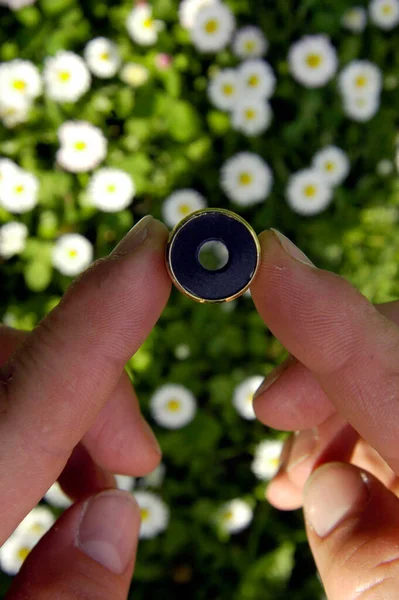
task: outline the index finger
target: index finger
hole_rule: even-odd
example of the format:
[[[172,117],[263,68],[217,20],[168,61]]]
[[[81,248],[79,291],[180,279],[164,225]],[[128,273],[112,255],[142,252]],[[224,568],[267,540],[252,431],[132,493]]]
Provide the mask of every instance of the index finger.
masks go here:
[[[253,298],[259,312],[271,330],[293,356],[309,369],[339,413],[381,454],[395,472],[399,474],[399,448],[397,442],[399,430],[399,330],[397,326],[379,313],[371,303],[346,281],[334,274],[318,269],[285,237],[273,232],[264,232],[260,237],[262,249],[262,260],[258,275],[252,287]]]
[[[140,346],[155,324],[168,299],[171,284],[165,268],[164,250],[168,232],[163,224],[147,216],[130,232],[109,258],[99,261],[72,286],[62,301],[27,339],[0,376],[0,408],[2,415],[0,422],[0,493],[4,505],[13,509],[1,512],[0,521],[0,537],[5,539],[27,512],[37,503],[60,473],[73,449],[83,436],[116,385],[126,362]]]

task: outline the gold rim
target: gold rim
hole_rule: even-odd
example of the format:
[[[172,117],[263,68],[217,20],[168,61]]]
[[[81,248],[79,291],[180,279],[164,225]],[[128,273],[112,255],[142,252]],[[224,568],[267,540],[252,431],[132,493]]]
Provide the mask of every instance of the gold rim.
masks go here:
[[[260,263],[261,251],[260,243],[255,231],[247,221],[237,214],[226,209],[220,209],[208,208],[195,211],[183,219],[174,227],[170,233],[166,249],[166,263],[169,274],[174,284],[179,290],[183,294],[196,302],[214,304],[233,301],[242,295],[247,291],[255,277]],[[234,295],[223,299],[211,300],[201,298],[189,292],[180,284],[175,275],[171,262],[171,253],[174,241],[179,230],[192,220],[199,217],[205,213],[214,213],[214,212],[224,214],[242,223],[250,233],[255,243],[257,254],[257,260],[253,275],[248,283],[244,288]]]

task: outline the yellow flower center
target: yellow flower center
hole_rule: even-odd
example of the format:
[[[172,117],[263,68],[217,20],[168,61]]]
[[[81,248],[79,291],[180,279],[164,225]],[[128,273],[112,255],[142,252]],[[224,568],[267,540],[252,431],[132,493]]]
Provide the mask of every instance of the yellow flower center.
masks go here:
[[[150,517],[150,511],[146,508],[141,508],[140,510],[141,520],[144,521],[148,521]]]
[[[108,185],[106,189],[107,189],[107,192],[112,193],[116,191],[116,186],[113,184],[109,184],[111,185]]]
[[[275,467],[279,467],[280,463],[280,458],[274,457],[275,458],[270,458],[269,461],[271,465],[271,466]]]
[[[19,560],[20,559],[21,561],[25,561],[30,552],[30,549],[26,547],[22,547],[18,550],[17,555]]]
[[[12,86],[13,84],[13,88],[17,90],[22,92],[25,91],[25,90],[27,86],[26,82],[23,80],[14,80]]]
[[[240,184],[245,186],[251,184],[253,179],[252,175],[251,174],[247,172],[244,172],[240,174],[239,179]]]
[[[109,52],[104,52],[100,54],[100,59],[105,61],[109,61],[110,57],[110,56]]]
[[[355,82],[356,87],[360,88],[364,88],[366,86],[367,82],[367,77],[364,75],[358,75],[360,76],[356,77]]]
[[[58,77],[61,82],[67,82],[69,81],[71,77],[71,73],[67,71],[61,71],[58,73]]]
[[[256,110],[252,109],[249,109],[245,110],[245,118],[248,120],[254,120],[256,116]]]
[[[37,523],[34,523],[30,529],[31,532],[37,534],[42,534],[44,530],[43,526],[41,524]]]
[[[233,95],[234,91],[234,86],[231,84],[225,84],[223,87],[222,92],[223,90],[224,95],[229,96]]]
[[[248,80],[248,85],[251,87],[257,87],[259,84],[260,80],[258,75],[254,74],[255,75],[250,76]]]
[[[73,259],[77,257],[78,253],[76,249],[70,249],[68,252],[68,254],[69,258]]]
[[[248,404],[252,405],[253,403],[253,393],[248,393],[246,399],[247,404]]]
[[[179,400],[175,399],[171,399],[167,404],[167,409],[171,412],[177,412],[180,410],[181,406],[181,404]]]
[[[20,194],[24,192],[24,187],[23,185],[19,185],[15,187],[15,192],[18,194]]]
[[[250,53],[255,51],[254,50],[256,49],[256,45],[254,41],[252,40],[247,40],[245,43],[245,50]]]
[[[321,65],[322,61],[322,57],[320,54],[312,53],[307,56],[306,61],[307,65],[311,68],[317,68]]]
[[[153,24],[153,19],[150,17],[143,21],[143,26],[148,29],[152,28]]]
[[[312,198],[316,195],[317,189],[315,185],[311,184],[308,185],[304,187],[304,195],[308,198]]]
[[[386,4],[382,7],[382,11],[384,15],[391,15],[393,11],[393,9],[392,5],[388,4]]]
[[[186,216],[191,213],[191,207],[187,204],[181,204],[179,207],[179,211],[181,215]]]
[[[330,161],[325,163],[325,170],[329,172],[331,172],[335,170],[336,166],[332,161]]]
[[[81,151],[85,150],[87,146],[85,142],[81,141],[77,141],[74,146],[77,151]]]
[[[205,30],[208,34],[212,34],[217,32],[219,28],[219,24],[217,20],[215,19],[211,19],[207,21],[204,28],[205,28]]]
[[[223,515],[222,519],[227,522],[232,520],[233,516],[233,514],[232,510],[227,510]]]

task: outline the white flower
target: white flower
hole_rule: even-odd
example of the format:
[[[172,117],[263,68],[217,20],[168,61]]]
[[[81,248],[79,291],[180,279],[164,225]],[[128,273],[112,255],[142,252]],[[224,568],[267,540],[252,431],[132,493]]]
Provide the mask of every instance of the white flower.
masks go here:
[[[0,256],[4,258],[9,258],[20,253],[24,250],[26,243],[26,239],[28,235],[28,229],[25,224],[13,221],[7,223],[0,227]]]
[[[7,105],[12,106],[15,102],[20,103],[21,99],[25,101],[31,101],[40,95],[42,91],[42,81],[38,69],[32,62],[19,59],[14,60],[0,64],[0,97]]]
[[[100,78],[111,78],[117,73],[120,63],[120,58],[117,45],[108,39],[103,37],[99,37],[91,40],[86,46],[84,52],[84,57],[92,73]]]
[[[236,498],[224,504],[219,511],[218,516],[218,522],[223,530],[230,533],[237,533],[248,527],[253,518],[253,509],[246,501]]]
[[[348,9],[344,14],[342,18],[342,24],[345,28],[354,33],[359,33],[363,32],[366,26],[367,22],[367,12],[363,7],[359,6],[355,6]]]
[[[178,429],[184,427],[194,419],[197,409],[196,399],[190,390],[181,385],[173,384],[165,384],[156,390],[150,401],[150,407],[151,413],[155,421],[160,425],[169,429]]]
[[[39,187],[39,182],[36,176],[22,169],[18,168],[8,172],[6,176],[2,179],[0,189],[0,205],[9,212],[18,214],[27,212],[33,209],[37,204],[37,198]]]
[[[167,226],[173,227],[183,219],[193,212],[202,209],[206,207],[206,202],[203,196],[195,190],[189,189],[184,189],[173,192],[163,203],[162,208],[162,217]]]
[[[152,472],[141,479],[140,483],[142,487],[159,488],[162,484],[164,480],[166,472],[166,468],[164,464],[160,463]]]
[[[30,511],[18,526],[13,535],[31,536],[40,539],[52,526],[55,522],[55,517],[50,509],[44,506],[38,505]]]
[[[135,186],[132,177],[123,170],[107,167],[99,170],[93,174],[88,186],[88,195],[92,205],[105,212],[118,212],[128,207],[132,202],[135,192]]]
[[[383,176],[388,176],[392,174],[394,170],[394,166],[391,160],[387,159],[382,159],[382,160],[378,162],[376,169],[378,175]]]
[[[380,97],[376,94],[361,96],[349,94],[344,95],[344,105],[343,103],[344,112],[348,117],[355,121],[362,122],[368,121],[375,116],[379,109],[380,105]]]
[[[233,109],[237,101],[239,93],[237,70],[228,68],[230,69],[222,69],[211,78],[208,87],[208,95],[213,105],[220,110],[229,111]]]
[[[251,376],[236,386],[233,396],[233,404],[238,413],[244,418],[248,420],[253,420],[256,416],[253,407],[253,396],[264,380],[264,377],[260,376]]]
[[[175,357],[179,360],[186,360],[191,354],[191,350],[188,344],[180,344],[178,345],[177,345],[174,351]]]
[[[115,477],[118,489],[126,491],[130,491],[129,492],[133,490],[135,485],[135,479],[134,477],[125,475],[115,474]]]
[[[67,121],[58,129],[58,135],[61,146],[56,155],[58,164],[68,171],[75,172],[85,172],[96,168],[105,158],[107,151],[107,141],[100,129],[85,121]]]
[[[191,33],[193,44],[200,52],[217,52],[224,49],[230,43],[235,27],[235,20],[232,12],[226,5],[220,2],[216,2],[208,4],[198,11]]]
[[[91,243],[83,236],[75,233],[62,235],[57,241],[54,247],[52,259],[54,267],[60,271],[63,275],[72,276],[78,275],[89,266],[93,258],[93,248]]]
[[[6,177],[10,177],[18,171],[19,169],[18,165],[13,161],[7,158],[0,158],[0,195],[1,193],[1,185],[4,181]]]
[[[369,6],[370,18],[373,23],[382,29],[387,30],[393,29],[399,22],[399,4],[398,0],[372,0]]]
[[[15,11],[20,9],[26,6],[34,4],[37,0],[6,0],[5,3],[10,9]]]
[[[241,132],[248,136],[255,136],[265,132],[271,124],[272,118],[272,112],[269,103],[266,101],[251,97],[245,98],[244,96],[236,105],[232,114],[232,128]]]
[[[91,83],[91,77],[87,67],[83,59],[75,53],[68,51],[60,51],[53,57],[46,57],[44,65],[44,71],[43,75],[48,97],[58,102],[75,102],[89,90]]]
[[[149,539],[155,537],[166,529],[169,521],[169,509],[160,497],[148,491],[137,491],[134,495],[137,502],[140,508],[141,518],[140,538]]]
[[[33,102],[30,99],[22,97],[18,98],[13,95],[8,97],[0,95],[0,118],[3,124],[7,128],[12,128],[19,124],[27,122],[29,116],[29,112]]]
[[[179,20],[181,25],[185,28],[190,30],[194,25],[197,15],[198,11],[202,9],[205,6],[212,3],[219,2],[219,0],[182,0],[179,6]]]
[[[133,41],[140,45],[147,46],[157,43],[159,31],[164,27],[163,21],[154,20],[152,16],[152,7],[145,3],[140,3],[133,8],[128,17],[127,22],[127,26],[128,32]]]
[[[350,170],[350,163],[347,154],[341,149],[335,146],[328,146],[316,153],[314,157],[312,165],[317,170],[323,175],[328,183],[333,186],[340,185],[348,175]]]
[[[263,481],[267,481],[273,478],[276,474],[279,468],[280,462],[280,458],[284,442],[276,440],[265,440],[256,446],[254,459],[251,465],[251,470],[257,478]]]
[[[264,56],[268,48],[268,43],[261,29],[255,26],[247,26],[237,30],[233,43],[233,51],[236,56],[242,59],[249,58],[258,58]]]
[[[37,543],[39,539],[33,536],[24,536],[12,534],[8,540],[4,543],[0,549],[0,566],[2,571],[12,576],[18,573],[23,563],[32,549]]]
[[[139,87],[143,85],[148,81],[149,77],[149,72],[147,68],[137,63],[126,63],[122,68],[120,73],[120,77],[123,82],[133,87]]]
[[[324,176],[316,169],[306,169],[293,174],[290,178],[287,187],[287,200],[289,205],[296,213],[308,216],[317,214],[325,210],[332,200],[332,188],[327,182]]]
[[[63,490],[58,482],[55,482],[45,494],[44,499],[48,504],[54,507],[61,508],[66,508],[70,507],[73,503],[71,499]]]
[[[339,85],[342,95],[354,95],[358,96],[375,95],[380,94],[382,87],[382,73],[379,67],[372,63],[366,60],[353,60],[342,70],[339,76]]]
[[[314,35],[304,37],[291,46],[288,57],[290,69],[293,76],[297,81],[307,87],[314,88],[324,86],[332,79],[336,72],[338,62],[335,48],[326,36],[322,35]]]
[[[273,180],[272,173],[268,165],[259,155],[248,152],[243,152],[235,155],[226,161],[223,165],[221,171],[221,185],[225,193],[231,201],[241,206],[249,206],[264,201],[269,195]]]
[[[251,59],[243,62],[238,70],[238,74],[240,85],[240,92],[244,97],[251,96],[264,99],[269,99],[273,95],[276,84],[276,78],[272,69],[268,63],[261,59]]]

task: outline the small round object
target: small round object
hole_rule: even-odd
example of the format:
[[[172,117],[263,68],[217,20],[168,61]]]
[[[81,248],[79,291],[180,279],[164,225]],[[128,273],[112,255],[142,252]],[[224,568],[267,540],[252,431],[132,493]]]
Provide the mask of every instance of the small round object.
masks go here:
[[[183,293],[194,300],[203,303],[213,303],[228,302],[240,296],[247,290],[255,276],[260,262],[260,245],[256,233],[248,223],[238,215],[225,209],[203,209],[192,213],[181,221],[171,232],[166,251],[166,261],[169,273],[176,287]],[[200,252],[205,243],[210,242],[221,242],[228,250],[228,260],[224,267],[211,271],[204,267],[200,261]]]

